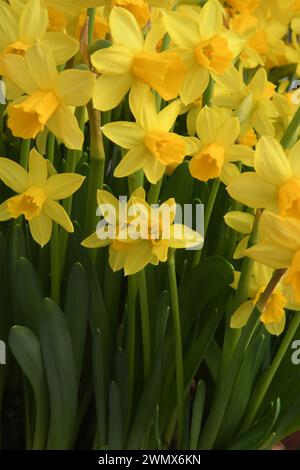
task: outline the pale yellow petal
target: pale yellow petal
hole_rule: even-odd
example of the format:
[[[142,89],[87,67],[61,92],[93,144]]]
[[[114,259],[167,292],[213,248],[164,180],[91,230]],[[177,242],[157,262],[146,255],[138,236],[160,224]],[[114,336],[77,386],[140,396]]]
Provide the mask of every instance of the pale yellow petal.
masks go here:
[[[259,175],[267,181],[275,185],[281,186],[280,185],[292,178],[292,170],[286,155],[282,147],[277,140],[269,136],[263,136],[259,141],[256,148],[254,163],[255,169]]]
[[[300,139],[290,150],[288,154],[288,158],[294,177],[300,179]]]
[[[110,15],[110,28],[113,40],[115,44],[124,44],[134,51],[139,51],[143,49],[144,41],[142,33],[140,28],[134,16],[127,10],[123,8],[114,7]]]
[[[199,30],[202,38],[209,38],[219,32],[223,29],[223,9],[219,1],[215,0],[210,0],[206,2],[200,13]]]
[[[39,216],[35,217],[29,221],[29,226],[31,234],[34,240],[42,247],[46,245],[49,241],[51,236],[52,228],[52,222],[50,218],[42,211]]]
[[[121,102],[133,83],[133,77],[129,74],[124,75],[114,75],[116,76],[103,75],[98,78],[96,82],[94,95],[93,99],[94,107],[99,110],[106,111],[110,110],[114,108]]]
[[[199,137],[204,144],[212,143],[217,141],[218,135],[220,130],[220,126],[219,126],[217,113],[211,107],[205,106],[199,113],[196,123],[196,131]]]
[[[230,196],[248,206],[254,208],[272,208],[277,205],[277,187],[264,179],[254,172],[247,172],[242,174],[231,182],[227,188],[228,192]]]
[[[249,319],[254,308],[254,304],[253,300],[249,300],[241,304],[238,308],[234,313],[231,318],[230,323],[230,327],[233,328],[238,329],[244,327],[247,323]]]
[[[240,173],[238,168],[235,164],[228,162],[224,162],[224,163],[221,169],[221,173],[219,177],[222,182],[227,186],[231,184],[234,180],[240,176]]]
[[[24,8],[20,17],[19,28],[19,36],[20,40],[26,43],[30,44],[35,42],[37,38],[41,38],[45,33],[47,29],[48,23],[48,15],[47,10],[45,6],[41,4],[40,0],[28,0],[28,1]]]
[[[198,25],[196,21],[187,20],[186,16],[179,12],[164,13],[163,19],[167,30],[173,42],[178,46],[182,48],[191,48],[195,46],[200,40],[200,35],[198,29]]]
[[[12,216],[9,210],[8,211],[8,207],[7,202],[9,201],[7,200],[0,205],[0,221],[6,221],[12,218]]]
[[[82,147],[84,139],[83,133],[79,127],[77,120],[72,111],[68,106],[61,104],[55,112],[47,122],[47,128],[55,135],[57,139],[63,142],[68,148],[73,149],[80,150]]]
[[[118,178],[122,177],[127,176],[139,170],[144,166],[146,161],[150,157],[146,150],[144,146],[139,146],[130,150],[124,156],[119,164],[116,168],[114,172],[114,176]]]
[[[18,193],[21,193],[27,189],[29,185],[29,181],[28,174],[23,167],[18,164],[12,160],[5,158],[0,158],[0,179],[9,187],[14,191]]]
[[[300,248],[300,222],[298,219],[290,218],[283,218],[274,214],[268,212],[264,212],[262,216],[260,222],[259,228],[260,238],[262,241],[269,242],[274,245],[274,244],[291,249],[291,250],[296,251]]]
[[[244,236],[237,245],[233,255],[233,259],[240,259],[244,257],[245,255],[245,250],[247,249],[249,241],[249,236]]]
[[[77,70],[67,70],[60,73],[58,80],[57,86],[55,92],[57,96],[61,102],[68,106],[82,106],[88,103],[92,97],[94,92],[95,82],[95,75],[89,71]]]
[[[159,129],[161,130],[170,131],[174,124],[176,120],[181,108],[181,104],[179,100],[174,101],[159,112],[158,117]]]
[[[96,232],[94,233],[85,239],[81,242],[81,245],[87,248],[97,249],[108,245],[111,243],[111,240],[107,238],[108,239],[103,239],[99,238]]]
[[[5,45],[13,44],[18,38],[18,25],[19,19],[17,15],[9,5],[3,1],[1,1],[0,6],[0,17],[3,21],[0,21],[0,36]]]
[[[63,227],[66,231],[71,233],[74,232],[74,228],[72,223],[68,215],[63,207],[57,202],[53,200],[49,199],[44,203],[43,209],[46,215],[55,222]]]
[[[253,224],[254,220],[254,216],[251,214],[245,212],[237,211],[232,211],[227,213],[224,217],[226,224],[234,230],[240,233],[245,234],[249,234],[251,231]]]
[[[45,188],[48,198],[55,200],[65,199],[70,196],[79,189],[83,182],[85,178],[79,174],[71,173],[65,173],[63,174],[59,174],[51,176],[50,177],[45,184]]]
[[[185,78],[180,91],[180,96],[185,106],[186,105],[191,104],[199,98],[203,93],[207,87],[209,82],[209,72],[205,69],[197,65],[190,70]]]
[[[132,122],[113,122],[105,125],[101,128],[104,135],[112,141],[118,145],[124,148],[129,149],[138,146],[143,145],[146,133],[144,129],[137,124]]]
[[[151,154],[147,154],[147,157],[143,163],[143,167],[146,177],[150,183],[156,184],[162,177],[166,169],[166,165],[162,163]]]
[[[246,250],[245,251],[245,255],[253,259],[258,262],[266,265],[272,268],[277,269],[283,269],[289,267],[292,261],[293,255],[294,257],[294,252],[288,248],[280,247],[276,245],[264,242],[261,242]]]
[[[240,132],[240,125],[239,121],[237,117],[227,119],[224,124],[220,130],[217,140],[220,144],[222,144],[227,147],[228,146],[235,143],[235,142],[239,136]]]
[[[110,75],[118,75],[123,74],[130,73],[131,68],[133,59],[133,53],[126,46],[122,45],[112,45],[111,47],[98,50],[91,57],[91,61],[93,65],[99,73]]]
[[[155,99],[153,94],[148,87],[144,88],[142,96],[139,98],[141,99],[140,104],[139,115],[138,113],[139,118],[138,120],[143,128],[146,130],[154,130],[159,129],[159,120],[158,115],[156,109]]]
[[[62,32],[50,31],[44,35],[42,39],[42,43],[49,47],[54,57],[54,59],[57,65],[63,64],[75,56],[79,49],[79,42],[71,36]]]
[[[1,69],[1,73],[6,77],[7,77],[23,91],[28,94],[33,93],[37,89],[37,85],[34,80],[31,76],[28,70],[25,60],[22,56],[15,54],[9,54],[4,57],[0,59]]]
[[[281,319],[279,323],[270,323],[264,324],[265,327],[268,332],[273,335],[279,336],[284,330],[286,322],[286,316],[284,315],[282,319]]]
[[[170,228],[170,237],[169,246],[173,248],[195,248],[200,249],[203,244],[203,237],[197,232],[193,230],[189,227],[185,225],[177,224],[173,224]]]
[[[44,157],[36,150],[32,149],[29,156],[29,177],[31,185],[42,186],[45,184],[47,177],[48,173],[48,169],[46,161]]]
[[[118,271],[124,268],[125,260],[126,260],[127,252],[125,251],[117,250],[113,248],[113,245],[110,245],[109,252],[109,263],[112,270],[114,272]]]
[[[26,51],[25,56],[26,64],[32,78],[41,90],[50,90],[54,88],[59,75],[56,68],[56,64],[52,53],[48,46],[40,43],[31,47]]]
[[[132,275],[142,270],[146,265],[150,263],[153,258],[152,245],[151,241],[146,240],[142,240],[142,241],[132,244],[130,250],[126,252],[126,257],[124,265],[124,269],[125,275]]]
[[[228,161],[240,161],[245,165],[251,167],[255,166],[254,165],[254,150],[247,146],[239,144],[234,144],[236,145],[230,145],[227,149],[225,155],[225,159]]]

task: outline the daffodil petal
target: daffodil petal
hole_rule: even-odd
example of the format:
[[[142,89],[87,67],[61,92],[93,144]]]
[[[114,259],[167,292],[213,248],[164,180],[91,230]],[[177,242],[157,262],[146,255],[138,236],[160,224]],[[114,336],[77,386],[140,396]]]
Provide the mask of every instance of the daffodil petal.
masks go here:
[[[84,138],[83,133],[79,127],[77,120],[72,111],[68,106],[61,104],[55,112],[47,122],[47,128],[55,135],[57,139],[62,141],[68,148],[78,150],[82,148]]]
[[[143,144],[146,134],[144,130],[138,124],[130,122],[112,122],[102,127],[102,131],[105,136],[118,145],[124,148],[129,149]]]
[[[234,180],[240,176],[240,173],[238,168],[235,164],[228,162],[225,161],[221,169],[221,173],[219,177],[222,182],[227,186],[234,182]]]
[[[265,327],[268,332],[273,335],[279,336],[284,330],[286,322],[286,316],[284,315],[280,322],[276,323],[268,323],[264,324]]]
[[[144,172],[149,182],[155,184],[161,179],[165,171],[166,167],[166,165],[162,163],[151,154],[146,154],[145,162],[144,160],[142,167],[143,165]]]
[[[259,232],[261,241],[268,242],[272,244],[276,244],[279,246],[283,246],[296,252],[300,247],[300,225],[298,219],[290,218],[283,218],[269,212],[265,212],[262,216],[260,221],[259,228]]]
[[[245,165],[252,167],[254,166],[254,152],[251,148],[244,145],[238,144],[234,144],[236,145],[230,145],[227,149],[225,155],[226,160],[230,162],[233,161],[240,161]]]
[[[123,45],[119,44],[120,45],[113,45],[109,48],[101,49],[95,52],[91,57],[91,61],[93,65],[99,73],[110,75],[117,75],[122,74],[129,73],[131,68],[133,59],[133,55],[129,48]]]
[[[12,218],[12,216],[9,210],[8,211],[8,207],[7,202],[9,201],[7,200],[0,205],[0,221],[6,221]]]
[[[118,250],[114,249],[111,244],[109,251],[109,263],[112,270],[114,272],[121,270],[124,266],[127,254],[127,252],[125,251]]]
[[[229,118],[224,124],[221,129],[218,135],[218,142],[223,145],[226,146],[233,144],[234,144],[238,137],[240,132],[240,125],[239,121],[237,117],[232,117],[234,118]]]
[[[263,136],[258,142],[255,155],[254,164],[255,169],[259,175],[269,182],[276,185],[280,185],[287,181],[293,177],[291,167],[287,157],[281,145],[273,138],[269,136]]]
[[[63,32],[49,31],[43,36],[41,42],[49,47],[54,57],[55,61],[57,65],[63,64],[76,55],[79,49],[79,43],[77,40]]]
[[[68,215],[63,207],[57,202],[53,200],[49,199],[48,198],[43,207],[43,209],[46,215],[55,222],[63,227],[66,231],[71,233],[74,232],[74,228],[72,223]]]
[[[130,150],[124,156],[119,164],[115,169],[114,176],[119,178],[122,177],[127,176],[137,171],[142,168],[145,163],[148,156],[144,146],[139,146]],[[154,159],[156,157],[153,157],[153,161]]]
[[[27,189],[29,185],[29,181],[28,174],[25,169],[15,162],[9,159],[5,158],[0,158],[0,179],[9,187],[14,191],[18,193],[21,193]]]
[[[245,212],[237,211],[229,211],[224,217],[224,219],[227,225],[234,230],[240,233],[245,234],[249,234],[251,231],[253,224],[254,220],[254,216],[251,214]]]
[[[249,300],[241,304],[238,308],[234,313],[231,318],[230,323],[230,327],[235,329],[244,327],[247,323],[249,319],[254,308],[254,304],[253,300]]]
[[[288,158],[294,177],[300,179],[300,157],[299,159],[300,151],[300,141],[298,141],[290,150],[288,156]]]
[[[277,202],[277,187],[264,179],[254,172],[247,172],[242,174],[231,182],[227,188],[229,195],[238,201],[252,208],[268,208],[276,206]]]
[[[49,47],[41,43],[38,43],[26,50],[25,56],[26,64],[32,78],[41,90],[50,90],[54,88],[59,75],[56,68],[56,64],[53,56]]]
[[[102,239],[98,236],[96,232],[94,233],[85,239],[81,242],[81,245],[87,248],[95,249],[107,246],[111,243],[111,240],[109,238],[103,239]]]
[[[88,71],[78,70],[66,70],[59,74],[58,83],[55,91],[58,97],[65,105],[70,106],[82,106],[88,103],[88,101],[92,98],[94,90],[95,84],[95,75]]]
[[[32,43],[36,41],[36,38],[41,38],[47,30],[48,22],[48,15],[47,10],[45,6],[41,4],[40,0],[28,0],[28,1],[24,8],[20,17],[19,28],[19,35],[20,39],[26,43]]]
[[[124,44],[128,45],[131,49],[135,51],[139,51],[143,49],[144,41],[142,33],[140,28],[134,16],[127,10],[123,8],[115,7],[112,11],[110,15],[110,28],[113,40],[115,44]]]
[[[186,21],[186,17],[181,13],[177,12],[164,13],[163,19],[167,30],[174,43],[178,46],[182,48],[190,48],[195,46],[200,40],[200,35],[198,29],[198,25],[196,21]]]
[[[152,245],[150,241],[146,240],[142,240],[142,241],[135,243],[129,251],[128,250],[124,265],[124,269],[125,275],[132,275],[142,270],[146,265],[150,263],[153,258]]]
[[[199,25],[199,29],[200,33],[203,38],[209,38],[219,32],[223,27],[223,8],[217,0],[211,0],[208,2],[206,2],[200,13]]]
[[[52,230],[52,220],[42,211],[39,216],[35,217],[29,221],[29,226],[31,234],[34,240],[42,247],[46,245],[49,241],[51,236]]]
[[[283,269],[289,267],[292,261],[294,254],[294,252],[290,249],[273,244],[269,242],[261,242],[245,250],[245,256],[249,257],[260,263],[264,264],[272,268],[277,269]]]
[[[124,75],[117,75],[113,76],[107,75],[103,75],[98,78],[96,82],[94,95],[93,99],[94,107],[99,110],[106,111],[110,110],[114,108],[121,102],[133,83],[133,77],[129,74]]]
[[[48,169],[46,161],[44,157],[36,150],[32,149],[29,156],[29,176],[31,185],[42,186],[45,184],[48,174]]]
[[[182,85],[180,92],[180,96],[185,106],[186,105],[191,104],[199,98],[203,93],[207,87],[209,82],[209,72],[205,69],[197,65],[190,70],[187,74]]]
[[[7,77],[23,91],[28,94],[33,93],[38,87],[36,83],[31,76],[29,72],[24,58],[16,54],[9,54],[4,57],[0,59],[1,73]]]
[[[199,250],[203,243],[203,237],[197,232],[185,225],[177,224],[173,224],[170,228],[170,237],[169,246],[172,248],[190,248],[199,247]]]
[[[9,44],[13,44],[16,40],[16,31],[18,30],[18,26],[19,18],[9,5],[2,1],[0,5],[0,17],[5,19],[5,21],[2,20],[0,23],[0,37],[4,43]]]
[[[217,139],[220,131],[220,127],[218,121],[216,112],[212,108],[205,106],[199,113],[196,123],[196,131],[199,137],[204,144],[209,143],[215,142]]]
[[[47,181],[44,187],[47,194],[48,198],[55,200],[65,199],[70,196],[79,189],[82,184],[84,180],[84,177],[78,174],[72,173],[62,173],[64,174],[59,174],[51,176]]]
[[[233,259],[240,259],[244,257],[245,255],[245,250],[247,249],[249,241],[249,236],[244,236],[237,245],[233,255]]]
[[[179,100],[176,100],[170,104],[160,111],[158,115],[159,129],[167,131],[171,131],[170,130],[173,126],[179,113],[181,108],[181,104]]]

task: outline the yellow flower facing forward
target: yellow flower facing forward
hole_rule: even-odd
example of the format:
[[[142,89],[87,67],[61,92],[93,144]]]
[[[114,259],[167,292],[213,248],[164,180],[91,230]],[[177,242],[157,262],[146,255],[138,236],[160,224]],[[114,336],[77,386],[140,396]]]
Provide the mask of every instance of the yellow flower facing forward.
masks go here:
[[[193,102],[201,95],[208,85],[210,73],[213,73],[222,75],[242,49],[243,41],[238,35],[225,29],[223,22],[223,9],[217,0],[209,0],[202,9],[200,15],[195,15],[194,20],[179,12],[175,12],[165,13],[164,20],[167,30],[178,50],[189,71],[183,82],[180,92],[180,96],[184,104],[187,105]]]
[[[0,179],[9,187],[14,191],[19,194],[10,198],[0,205],[0,220],[4,221],[24,215],[29,224],[31,234],[35,241],[43,247],[50,240],[52,228],[52,221],[56,222],[69,232],[73,232],[73,226],[67,214],[61,205],[57,201],[71,196],[81,185],[84,179],[81,175],[70,173],[55,175],[48,177],[48,172],[46,160],[35,150],[31,150],[29,158],[29,170],[28,172],[18,164],[11,160],[6,158],[0,158]]]
[[[168,165],[179,164],[183,161],[184,157],[193,153],[198,148],[192,138],[184,137],[170,131],[175,122],[181,107],[179,101],[174,102],[157,114],[154,96],[148,88],[135,96],[136,105],[131,101],[131,106],[137,122],[136,123],[126,122],[118,122],[110,123],[102,127],[103,133],[111,140],[122,147],[130,150],[124,156],[113,174],[117,177],[123,177],[131,174],[142,168],[148,180],[152,183],[156,183],[163,175]]]
[[[235,199],[253,208],[263,208],[280,215],[283,217],[291,217],[300,218],[300,169],[299,160],[300,142],[296,143],[287,154],[279,143],[273,138],[269,136],[265,136],[260,139],[255,152],[254,163],[255,172],[247,172],[240,175],[230,183],[227,189],[230,195]]]
[[[200,234],[183,225],[174,223],[176,204],[174,199],[170,199],[159,207],[152,208],[145,202],[145,192],[143,188],[138,188],[131,197],[128,203],[121,203],[109,193],[102,190],[97,192],[97,200],[105,221],[108,225],[101,225],[96,232],[82,242],[82,245],[88,248],[97,248],[109,245],[109,262],[113,271],[124,269],[125,275],[131,275],[137,273],[150,263],[156,265],[167,260],[169,248],[193,248],[201,244],[203,240]]]
[[[156,45],[166,32],[159,27],[153,27],[144,40],[141,30],[134,16],[124,8],[116,7],[111,12],[109,23],[113,42],[111,47],[99,50],[93,54],[91,58],[93,66],[101,75],[97,80],[94,98],[94,106],[98,109],[105,111],[113,108],[119,104],[130,89],[137,83],[143,83],[156,90],[166,101],[177,97],[183,79],[185,75],[185,68],[176,52],[167,51],[160,53],[156,52]]]
[[[83,134],[79,127],[71,107],[84,105],[91,99],[94,90],[95,78],[91,72],[79,70],[68,70],[58,73],[53,55],[48,47],[38,43],[27,50],[24,57],[17,55],[9,54],[4,57],[1,64],[5,76],[11,80],[27,95],[9,105],[8,110],[8,125],[14,136],[25,139],[36,138],[39,133],[43,131],[45,127],[69,148],[76,149],[81,149],[83,142]]]
[[[73,38],[62,32],[47,32],[48,22],[48,15],[47,8],[42,4],[40,0],[29,0],[25,2],[16,3],[17,7],[10,6],[2,1],[0,3],[1,26],[0,29],[0,57],[9,54],[15,54],[24,55],[27,49],[38,42],[46,44],[51,50],[55,58],[56,64],[60,64],[64,63],[76,54],[79,48],[79,43]]]
[[[276,108],[271,100],[275,91],[275,85],[268,81],[266,72],[263,68],[259,68],[247,86],[244,82],[242,74],[232,65],[228,69],[223,75],[218,75],[214,74],[214,78],[218,85],[213,101],[215,105],[225,107],[234,111],[234,114],[239,118],[241,125],[241,135],[253,128],[260,135],[274,135],[274,128],[273,123],[278,115]]]
[[[253,158],[254,152],[248,147],[241,145],[235,143],[240,133],[239,119],[235,117],[225,118],[209,107],[204,107],[199,114],[196,125],[196,130],[200,139],[199,146],[199,150],[193,157],[190,162],[189,168],[192,176],[201,181],[207,181],[210,179],[218,177],[222,178],[222,171],[227,173],[231,164],[228,162],[241,161],[249,165],[253,165]]]
[[[300,311],[300,303],[296,301],[293,291],[290,286],[287,286],[280,282],[270,296],[264,308],[261,313],[260,319],[269,333],[275,335],[280,335],[284,329],[286,321],[285,308]],[[255,306],[261,294],[263,293],[271,278],[273,273],[273,269],[258,263],[254,263],[253,270],[248,289],[248,300],[241,304],[234,313],[231,318],[230,324],[231,328],[241,328],[245,326],[248,321]],[[232,287],[236,288],[240,277],[240,273],[235,271],[235,280]]]
[[[266,265],[274,269],[288,269],[282,280],[283,285],[292,288],[294,296],[297,302],[300,302],[300,220],[293,218],[283,218],[269,212],[263,212],[259,226],[259,243],[250,248],[245,251],[246,255],[258,262]]]

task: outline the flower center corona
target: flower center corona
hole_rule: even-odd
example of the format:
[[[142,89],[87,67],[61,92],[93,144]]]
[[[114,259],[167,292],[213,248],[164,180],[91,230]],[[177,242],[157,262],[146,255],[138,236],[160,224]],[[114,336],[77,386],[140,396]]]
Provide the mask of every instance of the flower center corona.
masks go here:
[[[174,133],[159,131],[151,131],[146,135],[145,140],[145,145],[158,160],[167,165],[174,163],[181,163],[185,155],[185,142],[181,137]]]
[[[232,61],[233,57],[232,53],[229,49],[227,40],[218,35],[216,35],[209,39],[201,41],[195,48],[195,54],[198,64],[208,69],[220,74],[224,73]]]
[[[166,101],[177,97],[181,85],[186,73],[186,69],[177,53],[165,51],[161,53],[156,53],[142,52],[135,55],[132,65],[131,72],[134,77],[157,91]]]
[[[28,221],[39,215],[43,205],[46,200],[46,195],[44,190],[39,187],[33,186],[23,193],[8,200],[7,204],[8,208],[13,218],[17,218],[23,214]]]
[[[296,179],[291,179],[285,183],[279,188],[278,195],[278,200],[279,210],[280,216],[285,217],[289,217],[300,218],[300,180]]]
[[[219,176],[224,162],[225,152],[224,147],[218,144],[214,143],[206,146],[191,160],[190,165],[190,171],[192,176],[202,181],[207,181],[212,178],[215,178]]]
[[[37,134],[43,130],[46,123],[56,110],[59,105],[59,101],[55,94],[51,91],[38,90],[18,104],[11,105],[8,110],[8,124],[11,129],[14,136],[23,138],[24,139],[36,138]]]

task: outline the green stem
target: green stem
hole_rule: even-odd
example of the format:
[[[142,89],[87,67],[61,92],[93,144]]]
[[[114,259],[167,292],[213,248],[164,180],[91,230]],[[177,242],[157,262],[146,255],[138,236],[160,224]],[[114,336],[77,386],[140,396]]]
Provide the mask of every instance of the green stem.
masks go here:
[[[34,434],[32,450],[45,450],[47,438],[48,430],[48,419],[49,411],[45,397],[43,397],[36,401],[36,417]],[[46,389],[44,392],[46,393]]]
[[[213,447],[221,426],[223,419],[232,391],[233,387],[247,348],[258,325],[261,312],[273,291],[286,270],[278,270],[274,272],[273,276],[265,290],[261,295],[255,307],[247,324],[243,329],[237,345],[233,353],[228,367],[221,369],[219,379],[217,384],[212,406],[200,439],[199,449],[210,449]]]
[[[182,439],[184,424],[184,380],[183,359],[182,344],[181,325],[179,305],[177,285],[176,274],[174,251],[172,250],[170,253],[168,260],[168,272],[171,301],[173,323],[175,342],[175,358],[176,374],[177,396],[178,422],[178,449]]]
[[[88,42],[89,46],[91,45],[93,41],[94,29],[95,20],[96,12],[96,8],[88,8],[89,25],[88,26]]]
[[[300,124],[300,109],[299,107],[285,132],[281,140],[281,145],[286,149],[288,148],[290,143],[297,131]]]
[[[25,139],[27,140],[22,139],[21,144],[20,164],[25,170],[28,170],[28,162],[29,158],[30,146],[31,142],[30,139]]]
[[[139,294],[141,314],[142,333],[143,341],[144,367],[144,378],[146,382],[148,376],[151,362],[151,345],[150,332],[149,311],[148,302],[147,287],[145,273],[144,269],[136,274]]]
[[[159,196],[162,184],[163,179],[162,178],[155,184],[151,184],[148,194],[147,202],[151,205],[152,204],[157,204],[159,200]]]
[[[264,398],[275,375],[286,353],[289,348],[294,336],[297,331],[300,324],[300,313],[295,313],[293,318],[287,330],[276,354],[273,361],[269,367],[265,372],[258,384],[254,392],[248,407],[247,412],[244,423],[242,427],[242,431],[245,432],[249,429],[253,422],[259,410]]]
[[[94,109],[91,102],[88,105],[90,132],[90,166],[88,182],[88,188],[85,225],[85,232],[87,236],[96,230],[97,218],[96,212],[97,208],[97,190],[102,189],[103,185],[105,164],[105,155],[103,146],[102,135],[100,127],[100,112]]]
[[[204,223],[204,236],[206,235],[213,210],[217,195],[219,190],[220,184],[220,180],[217,178],[213,181],[209,196],[208,202],[205,208]],[[193,267],[199,264],[201,257],[202,253],[202,249],[195,251],[195,253],[193,263]]]
[[[131,416],[133,407],[134,393],[135,373],[135,369],[136,335],[136,298],[137,294],[136,281],[135,276],[128,276],[128,296],[127,300],[128,310],[128,383],[129,381],[128,388],[129,397],[128,402],[128,419],[127,423],[129,424],[131,420]]]
[[[60,286],[61,274],[60,276],[61,270],[61,254],[60,249],[59,236],[58,225],[55,223],[53,223],[52,233],[50,243],[50,252],[51,266],[51,296],[52,300],[59,304],[60,300]]]
[[[202,101],[203,107],[206,106],[210,106],[214,88],[214,82],[212,78],[210,77],[208,85],[205,91],[204,90]]]

